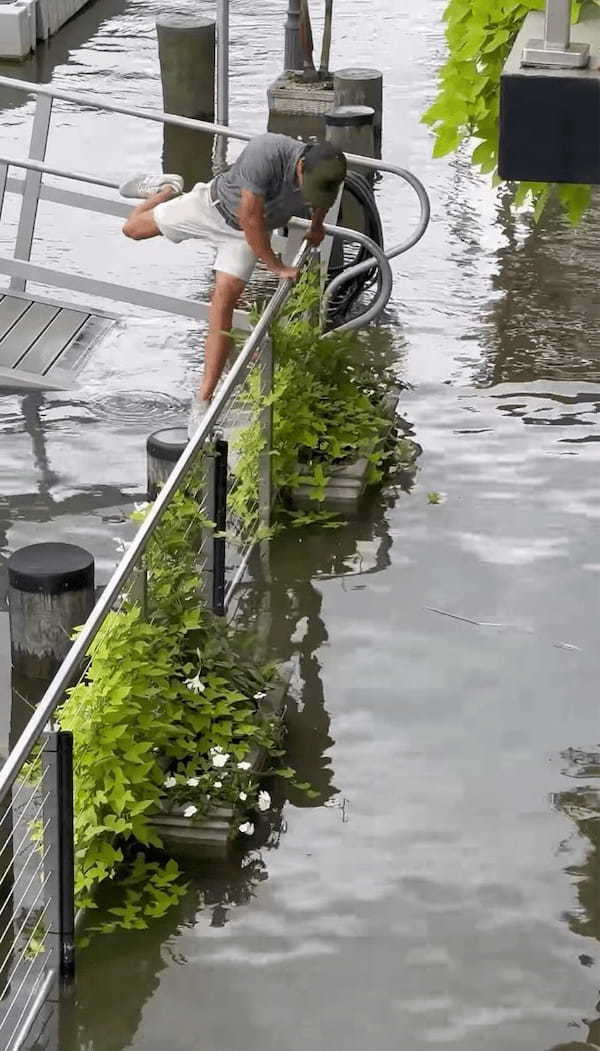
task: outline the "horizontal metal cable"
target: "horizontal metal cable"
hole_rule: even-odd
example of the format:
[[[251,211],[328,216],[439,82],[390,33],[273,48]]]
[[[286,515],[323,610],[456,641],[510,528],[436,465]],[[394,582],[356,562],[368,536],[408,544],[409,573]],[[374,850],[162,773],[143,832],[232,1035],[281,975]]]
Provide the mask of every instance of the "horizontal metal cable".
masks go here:
[[[23,956],[36,932],[38,927],[50,904],[50,899],[45,905],[39,917],[37,922],[32,930],[24,947],[21,951],[21,957]],[[18,963],[11,973],[9,978],[4,988],[0,994],[0,1002],[3,1000],[8,990],[20,964],[21,960],[19,959]],[[6,955],[4,960],[0,966],[1,971],[17,943],[25,924],[23,924],[11,948]]]
[[[42,868],[50,850],[50,845],[41,858],[25,889],[22,894],[18,904],[13,907],[11,917],[0,938],[1,943],[18,913],[21,906],[33,882],[41,868]],[[0,910],[0,916],[11,899],[9,895],[5,900],[4,904]]]
[[[18,998],[26,984],[36,963],[40,963],[39,962],[37,953],[32,959],[22,980],[17,991],[13,997],[12,1002],[6,1013],[4,1018],[0,1024],[0,1032],[4,1029],[12,1011],[17,1006]],[[35,994],[36,985],[44,974],[44,970],[41,970],[34,983],[31,991],[26,1000],[25,1004],[13,1029],[7,1043],[7,1051],[11,1051],[11,1045],[21,1025],[23,1018],[27,1011],[31,999]],[[44,939],[42,945],[46,944]]]
[[[27,911],[25,918],[17,935],[15,940],[7,952],[3,960],[0,964],[0,970],[4,967],[5,963],[12,953],[24,928],[36,905],[38,900],[50,878],[51,873],[48,873],[42,881],[37,895]],[[0,937],[0,945],[11,926],[16,920],[17,909],[15,909],[14,914],[9,921]],[[44,909],[49,905],[51,899],[49,899]],[[19,908],[24,898],[24,894],[19,904]],[[4,994],[1,995],[0,1000],[2,1000]]]
[[[15,1032],[10,1038],[15,1042],[9,1047],[8,1051],[21,1051],[33,1024],[39,1012],[49,996],[51,990],[57,979],[57,975],[54,969],[50,969],[47,974],[33,1003],[21,1025],[21,1030],[15,1041]]]
[[[17,991],[12,998],[12,1001],[4,1017],[0,1023],[0,1032],[4,1029],[13,1011],[18,1005],[18,999],[21,992],[29,978],[34,966],[38,961],[36,957],[33,957]],[[31,999],[35,994],[36,986],[44,972],[42,970],[34,982],[32,990],[28,996],[15,1025],[14,1025],[6,1045],[7,1051],[10,1051],[12,1042],[21,1024],[23,1017],[27,1011]]]
[[[0,879],[0,888],[7,875],[12,869],[14,862],[21,854],[23,845],[27,839],[31,837],[31,830],[28,828],[17,849],[13,851],[11,862]],[[33,818],[28,818],[28,823],[36,821],[46,802],[49,797],[48,793]],[[18,827],[18,823],[16,827],[11,831],[2,849],[3,853]]]

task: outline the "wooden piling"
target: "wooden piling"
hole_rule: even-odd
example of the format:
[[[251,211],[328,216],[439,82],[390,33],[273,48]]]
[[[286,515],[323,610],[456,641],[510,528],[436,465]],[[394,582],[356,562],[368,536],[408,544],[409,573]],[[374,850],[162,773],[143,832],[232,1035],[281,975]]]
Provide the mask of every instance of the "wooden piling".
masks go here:
[[[335,106],[325,117],[327,140],[343,152],[373,157],[375,152],[374,131],[374,112],[373,107],[353,105]]]
[[[375,157],[381,157],[382,143],[383,83],[383,75],[379,70],[359,67],[352,67],[337,71],[333,73],[335,101],[336,106],[370,106],[375,112],[374,123],[375,153]]]
[[[173,14],[160,16],[156,23],[164,108],[167,113],[211,122],[215,121],[215,73],[216,25],[214,20],[201,16],[188,16]],[[212,175],[213,136],[202,132],[165,125],[164,130],[163,171],[182,174],[186,190],[190,189],[196,182],[209,179]]]

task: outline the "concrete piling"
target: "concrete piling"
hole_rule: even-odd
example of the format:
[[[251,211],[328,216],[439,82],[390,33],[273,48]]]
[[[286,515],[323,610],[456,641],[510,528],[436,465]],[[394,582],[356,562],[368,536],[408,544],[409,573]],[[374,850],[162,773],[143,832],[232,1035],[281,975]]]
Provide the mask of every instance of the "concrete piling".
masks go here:
[[[164,108],[167,113],[211,122],[215,121],[215,67],[216,25],[214,20],[201,16],[170,15],[161,16],[156,23]],[[212,175],[213,136],[188,129],[164,125],[163,171],[181,174],[184,179],[185,189],[189,190],[196,182],[208,180]]]
[[[355,105],[336,106],[325,116],[327,140],[344,152],[373,157],[375,153],[374,128],[374,120],[375,114],[372,107]]]
[[[383,82],[383,75],[379,70],[359,67],[352,67],[337,71],[333,73],[335,101],[336,106],[371,106],[375,112],[374,123],[376,157],[381,157],[382,143]]]

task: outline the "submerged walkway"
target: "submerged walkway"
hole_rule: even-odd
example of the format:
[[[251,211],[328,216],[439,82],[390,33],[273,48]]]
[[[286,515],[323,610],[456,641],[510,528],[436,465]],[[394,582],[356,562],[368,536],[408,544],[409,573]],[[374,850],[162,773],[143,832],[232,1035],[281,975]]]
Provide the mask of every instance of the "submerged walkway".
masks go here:
[[[595,854],[567,814],[574,749],[597,742],[595,689],[600,671],[597,641],[597,528],[587,457],[571,456],[569,442],[587,435],[597,406],[583,394],[576,404],[535,387],[519,385],[496,393],[426,384],[403,398],[402,407],[425,451],[413,491],[377,498],[361,520],[340,533],[286,538],[275,551],[275,607],[280,652],[296,652],[298,704],[291,714],[289,759],[322,793],[314,805],[295,798],[284,806],[282,827],[240,869],[198,870],[182,909],[144,934],[100,939],[81,959],[78,1001],[62,1037],[63,1050],[214,1051],[307,1051],[415,1048],[510,1051],[585,1039],[597,996],[595,953]],[[445,492],[442,504],[429,504],[429,491]],[[579,865],[577,883],[564,869]]]

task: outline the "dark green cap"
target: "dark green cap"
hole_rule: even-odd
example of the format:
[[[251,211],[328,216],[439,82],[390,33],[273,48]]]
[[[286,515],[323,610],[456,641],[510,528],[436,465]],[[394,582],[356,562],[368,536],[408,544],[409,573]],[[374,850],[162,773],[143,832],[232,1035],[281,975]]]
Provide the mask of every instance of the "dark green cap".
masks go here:
[[[305,200],[315,208],[329,209],[334,204],[340,187],[346,177],[347,167],[345,155],[329,143],[325,142],[309,147],[303,158],[303,174],[302,193]]]

